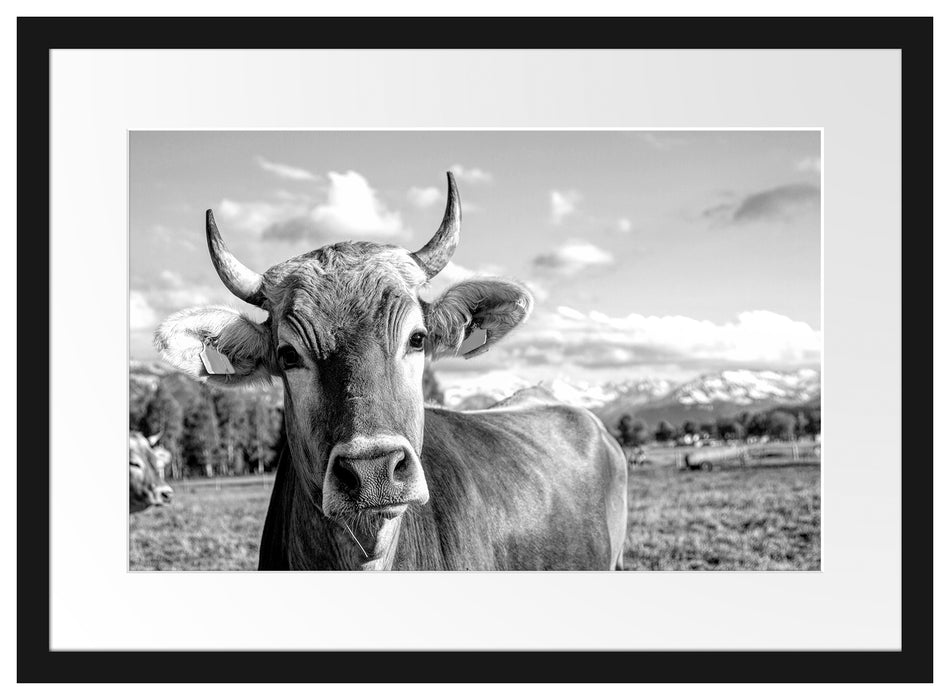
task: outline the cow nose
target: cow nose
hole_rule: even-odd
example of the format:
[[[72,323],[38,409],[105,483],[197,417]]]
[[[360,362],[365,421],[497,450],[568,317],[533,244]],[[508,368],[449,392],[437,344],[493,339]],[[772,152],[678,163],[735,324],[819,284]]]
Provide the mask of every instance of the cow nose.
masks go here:
[[[405,451],[400,448],[378,456],[367,458],[337,457],[331,466],[331,470],[345,492],[352,497],[357,497],[361,491],[383,491],[398,487],[399,482],[404,481],[407,470]]]
[[[158,498],[159,504],[164,505],[171,503],[173,494],[172,488],[168,486],[158,486],[155,491]]]
[[[428,490],[419,460],[410,446],[403,440],[395,438],[371,438],[354,440],[335,446],[331,452],[325,479],[324,497],[326,505],[340,497],[361,508],[382,507],[413,502],[424,503],[428,500]]]

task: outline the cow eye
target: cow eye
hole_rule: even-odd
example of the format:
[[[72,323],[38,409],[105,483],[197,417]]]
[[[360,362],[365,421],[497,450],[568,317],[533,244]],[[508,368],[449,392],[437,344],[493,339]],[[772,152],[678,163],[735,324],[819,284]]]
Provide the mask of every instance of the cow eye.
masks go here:
[[[417,351],[423,349],[427,335],[425,331],[416,331],[409,337],[409,347]]]
[[[277,358],[281,368],[285,370],[299,367],[301,363],[299,354],[297,352],[292,346],[286,345],[278,348]]]

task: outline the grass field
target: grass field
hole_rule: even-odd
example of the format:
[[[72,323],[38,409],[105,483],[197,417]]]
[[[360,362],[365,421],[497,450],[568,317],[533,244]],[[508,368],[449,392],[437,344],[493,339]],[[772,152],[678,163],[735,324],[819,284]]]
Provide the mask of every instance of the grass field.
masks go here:
[[[683,472],[663,466],[630,471],[629,492],[629,527],[625,553],[625,567],[638,570],[813,570],[820,569],[820,469],[816,466],[795,466],[691,472]],[[259,541],[269,498],[270,485],[255,484],[220,488],[175,485],[175,500],[172,506],[131,515],[130,568],[136,570],[251,570],[257,567]]]
[[[640,570],[818,570],[820,566],[820,468],[816,466],[785,466],[765,468],[745,468],[707,472],[685,472],[663,467],[635,470],[630,473],[628,534],[625,550],[625,568]]]
[[[174,499],[171,506],[151,509],[130,516],[130,569],[135,570],[253,570],[257,568],[260,539],[270,495],[271,479],[265,485],[224,486],[219,490],[209,486],[195,487],[173,483]]]

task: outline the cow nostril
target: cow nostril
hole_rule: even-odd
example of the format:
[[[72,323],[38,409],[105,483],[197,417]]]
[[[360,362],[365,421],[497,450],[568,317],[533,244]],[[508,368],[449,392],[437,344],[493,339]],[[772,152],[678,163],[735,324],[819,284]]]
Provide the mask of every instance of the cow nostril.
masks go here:
[[[336,460],[333,466],[334,473],[337,479],[346,491],[352,492],[356,492],[360,484],[359,476],[353,468],[347,464],[345,460],[341,458]]]
[[[407,478],[409,469],[408,461],[404,455],[402,458],[397,461],[393,469],[393,479],[396,481],[403,481]]]

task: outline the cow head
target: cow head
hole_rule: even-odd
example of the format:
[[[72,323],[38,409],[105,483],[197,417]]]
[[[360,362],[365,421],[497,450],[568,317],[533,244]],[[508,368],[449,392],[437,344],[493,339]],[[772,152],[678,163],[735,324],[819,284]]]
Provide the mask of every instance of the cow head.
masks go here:
[[[173,490],[164,481],[165,469],[171,460],[171,453],[165,448],[157,446],[160,434],[147,438],[138,432],[132,432],[130,436],[129,471],[130,499],[130,512],[135,513],[153,506],[162,506],[171,502]]]
[[[229,387],[278,376],[284,384],[286,432],[298,478],[312,504],[350,534],[366,561],[381,557],[391,543],[402,515],[411,504],[425,504],[430,496],[420,460],[424,417],[422,379],[425,358],[456,353],[475,327],[487,342],[464,353],[465,358],[482,353],[525,319],[532,303],[530,294],[518,283],[497,279],[475,279],[456,284],[430,304],[420,299],[419,290],[447,264],[458,243],[462,209],[452,174],[448,174],[448,203],[441,226],[427,244],[415,253],[390,245],[361,242],[330,245],[290,259],[259,274],[245,267],[226,249],[209,209],[205,226],[212,260],[224,285],[239,298],[268,311],[268,319],[258,324],[225,307],[190,308],[167,319],[156,332],[156,344],[167,361],[195,376]],[[226,375],[208,374],[200,356],[210,348],[228,359],[235,372]]]

